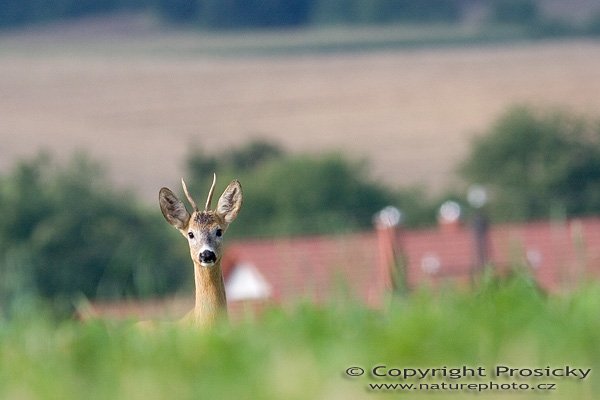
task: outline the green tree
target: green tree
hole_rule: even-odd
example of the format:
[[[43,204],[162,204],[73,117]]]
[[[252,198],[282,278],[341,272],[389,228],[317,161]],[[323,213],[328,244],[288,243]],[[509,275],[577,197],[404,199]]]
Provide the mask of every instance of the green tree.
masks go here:
[[[562,111],[542,112],[519,105],[510,109],[496,121],[488,133],[476,139],[472,146],[470,154],[461,167],[462,174],[468,181],[484,184],[493,190],[493,212],[496,218],[506,220],[520,220],[546,218],[557,213],[570,216],[584,215],[600,212],[600,125]]]
[[[35,23],[94,15],[103,14],[125,10],[139,10],[148,9],[155,6],[155,0],[2,0],[0,3],[0,27],[10,27]]]
[[[373,180],[369,175],[368,165],[364,162],[351,161],[339,154],[287,154],[277,145],[264,141],[255,141],[221,154],[209,156],[198,150],[188,156],[188,167],[192,192],[198,196],[206,195],[214,170],[219,176],[216,197],[231,179],[236,178],[241,181],[244,191],[244,206],[230,235],[237,236],[264,236],[318,233],[331,233],[367,229],[372,229],[372,215],[389,204],[403,209],[407,217],[406,222],[412,226],[430,223],[435,219],[434,207],[427,201],[422,191],[411,189],[395,191]]]
[[[312,1],[308,0],[197,0],[198,22],[202,25],[211,28],[231,28],[235,29],[248,28],[287,27],[303,25],[308,22],[309,11]]]
[[[315,155],[305,155],[289,156],[264,165],[245,177],[251,183],[245,191],[245,212],[241,214],[238,223],[246,229],[248,234],[277,234],[328,233],[371,228],[373,214],[382,208],[394,202],[394,196],[390,191],[370,180],[364,163],[351,162],[336,154]]]
[[[198,0],[157,0],[156,5],[158,13],[166,20],[173,23],[190,23],[197,22],[200,5]]]
[[[9,280],[0,283],[0,299],[8,300],[26,291],[50,299],[68,299],[82,294],[91,298],[101,297],[146,296],[166,293],[174,290],[182,284],[185,273],[185,252],[173,245],[159,215],[155,211],[151,214],[141,209],[131,194],[114,190],[104,177],[99,166],[84,157],[76,157],[68,165],[60,166],[47,156],[40,156],[32,160],[20,163],[12,172],[0,178],[0,208],[6,211],[0,214],[0,276]]]
[[[494,0],[491,4],[491,17],[494,22],[513,24],[529,24],[538,22],[540,16],[538,4],[535,0]]]
[[[366,24],[389,23],[409,21],[414,22],[436,22],[440,21],[455,22],[460,18],[462,5],[459,0],[430,0],[426,1],[410,0],[315,0],[312,9],[311,22],[318,24],[350,24],[357,23]]]
[[[284,157],[285,153],[283,149],[277,145],[264,139],[255,139],[241,146],[230,149],[218,154],[206,154],[202,149],[198,148],[194,149],[187,157],[186,163],[191,179],[191,187],[196,190],[203,190],[203,188],[208,187],[212,181],[213,172],[222,171],[252,171],[264,164],[270,161]]]

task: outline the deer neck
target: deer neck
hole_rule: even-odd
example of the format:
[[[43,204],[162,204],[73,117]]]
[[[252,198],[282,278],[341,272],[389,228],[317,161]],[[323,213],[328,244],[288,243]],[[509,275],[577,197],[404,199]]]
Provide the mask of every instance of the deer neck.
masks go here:
[[[195,283],[195,294],[196,292],[194,314],[196,323],[200,325],[210,325],[220,318],[226,317],[227,313],[227,308],[226,297],[221,267],[219,262],[211,267],[202,267],[199,263],[194,263]]]

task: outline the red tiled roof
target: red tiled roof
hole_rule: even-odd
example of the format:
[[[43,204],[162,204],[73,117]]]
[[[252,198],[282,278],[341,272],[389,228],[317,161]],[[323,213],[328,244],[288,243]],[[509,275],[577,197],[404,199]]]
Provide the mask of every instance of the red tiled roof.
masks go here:
[[[378,295],[381,290],[375,287],[376,283],[372,278],[377,261],[376,238],[372,233],[337,236],[321,236],[281,239],[277,240],[254,240],[234,243],[226,251],[226,259],[223,261],[225,280],[234,263],[252,263],[272,287],[275,300],[295,299],[308,297],[318,300],[328,299],[335,290],[342,290],[344,284],[354,294],[364,299],[369,299],[374,295]]]
[[[409,286],[413,287],[426,282],[434,282],[449,277],[460,279],[468,279],[474,260],[474,248],[471,231],[462,227],[458,226],[451,229],[433,229],[414,231],[404,231],[399,234],[399,247],[404,253],[408,261],[407,273]],[[427,264],[435,262],[438,266],[438,271],[431,273],[427,272]]]
[[[566,223],[550,222],[540,222],[518,225],[506,225],[495,228],[492,232],[492,256],[494,261],[499,264],[519,264],[528,266],[542,287],[553,290],[563,287],[569,287],[579,283],[588,275],[595,275],[600,262],[600,219],[596,218],[570,220]]]
[[[278,301],[307,297],[317,300],[322,300],[330,296],[344,282],[352,293],[371,304],[377,303],[387,288],[377,279],[380,260],[378,238],[375,232],[338,236],[321,236],[264,240],[253,240],[234,243],[226,250],[226,258],[223,263],[226,276],[236,263],[252,263],[272,287],[274,299]],[[542,287],[552,290],[578,283],[586,274],[598,272],[592,268],[600,268],[600,218],[589,218],[562,223],[542,222],[493,226],[489,231],[488,250],[490,261],[499,268],[520,264],[529,269]],[[473,231],[467,226],[458,226],[445,229],[403,230],[397,234],[396,253],[401,252],[407,261],[407,280],[409,285],[434,284],[450,279],[460,282],[468,282],[475,263],[475,248]]]

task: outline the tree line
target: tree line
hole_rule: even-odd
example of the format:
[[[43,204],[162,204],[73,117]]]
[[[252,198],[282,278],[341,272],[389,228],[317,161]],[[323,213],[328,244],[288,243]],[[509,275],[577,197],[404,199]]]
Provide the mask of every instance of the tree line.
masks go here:
[[[460,18],[462,0],[429,0],[425,2],[414,0],[246,0],[180,0],[176,1],[162,0],[158,4],[160,14],[166,19],[172,21],[192,23],[211,28],[295,27],[300,26],[343,23],[348,24],[374,24],[406,21],[433,22],[454,22]]]
[[[3,0],[0,4],[0,27],[10,27],[126,11],[149,11],[159,16],[163,21],[173,24],[183,24],[212,29],[287,28],[329,25],[412,23],[459,23],[471,8],[478,5],[476,1],[462,0],[254,0]],[[569,26],[569,22],[545,18],[539,4],[541,0],[480,0],[479,5],[488,8],[488,23],[526,26],[532,33],[555,34],[579,33],[600,34],[600,16],[591,16],[584,27]]]
[[[197,149],[190,152],[186,160],[188,184],[193,193],[205,193],[209,186],[212,172],[217,171],[221,191],[230,179],[239,178],[244,186],[245,206],[228,236],[246,237],[348,232],[372,229],[372,216],[384,206],[393,205],[404,211],[406,227],[435,224],[437,209],[444,200],[452,199],[466,205],[465,187],[475,183],[485,186],[491,195],[487,211],[494,222],[560,218],[600,214],[600,122],[560,110],[541,110],[519,105],[508,110],[486,131],[477,136],[459,170],[464,185],[434,198],[419,188],[391,187],[372,178],[367,160],[357,161],[336,153],[313,154],[289,153],[276,143],[256,140],[222,153],[209,155]],[[189,271],[184,268],[190,263],[185,242],[165,224],[156,205],[151,207],[140,203],[133,194],[113,187],[99,164],[80,154],[64,165],[55,161],[46,153],[24,161],[0,177],[0,251],[0,310],[24,292],[65,304],[80,296],[91,298],[113,298],[155,296],[173,292],[185,286]]]
[[[4,0],[0,5],[0,26],[16,26],[24,24],[79,17],[126,10],[149,10],[155,12],[167,22],[193,24],[212,28],[296,27],[324,23],[380,23],[402,21],[456,21],[460,15],[462,0],[429,0],[425,2],[417,0]]]

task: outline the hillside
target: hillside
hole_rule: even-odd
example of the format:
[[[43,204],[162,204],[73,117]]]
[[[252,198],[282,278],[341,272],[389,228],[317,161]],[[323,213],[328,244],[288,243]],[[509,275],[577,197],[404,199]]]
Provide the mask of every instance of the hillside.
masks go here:
[[[293,151],[341,151],[370,160],[376,175],[393,184],[422,184],[437,190],[454,180],[453,168],[467,150],[470,137],[486,128],[508,105],[518,102],[567,107],[577,112],[596,116],[600,107],[600,42],[585,40],[424,48],[405,48],[359,52],[280,54],[235,56],[235,48],[252,42],[259,47],[263,40],[302,41],[302,32],[289,32],[279,36],[263,34],[218,36],[188,32],[168,32],[140,29],[128,33],[115,27],[109,32],[90,31],[83,39],[75,33],[61,34],[49,30],[0,36],[0,142],[0,171],[5,171],[19,159],[45,149],[63,157],[81,149],[107,163],[116,182],[141,192],[145,200],[154,202],[158,187],[175,184],[183,172],[183,157],[194,147],[211,151],[258,136],[275,139]],[[388,30],[365,31],[361,35],[389,35]],[[213,49],[233,49],[227,57],[218,56]]]

